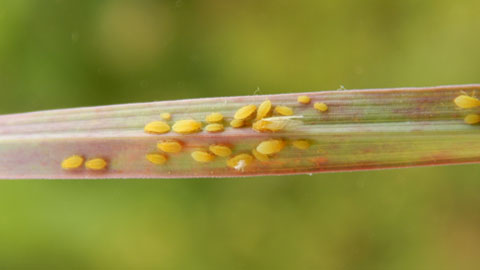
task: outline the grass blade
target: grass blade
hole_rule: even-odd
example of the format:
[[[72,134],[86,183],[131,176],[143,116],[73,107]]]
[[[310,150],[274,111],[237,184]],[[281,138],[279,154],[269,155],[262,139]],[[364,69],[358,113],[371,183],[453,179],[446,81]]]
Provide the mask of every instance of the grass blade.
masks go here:
[[[474,91],[480,89],[480,85],[439,86],[438,87],[360,90],[343,90],[261,96],[230,97],[145,103],[47,111],[0,116],[0,179],[37,178],[41,179],[90,178],[155,178],[222,177],[262,175],[278,175],[436,165],[480,162],[480,127],[475,125],[480,119]]]

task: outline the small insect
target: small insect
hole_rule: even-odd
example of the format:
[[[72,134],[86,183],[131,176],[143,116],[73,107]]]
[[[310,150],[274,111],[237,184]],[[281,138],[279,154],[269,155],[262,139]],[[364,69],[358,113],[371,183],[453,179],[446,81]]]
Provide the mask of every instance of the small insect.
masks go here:
[[[268,116],[269,115],[271,111],[272,105],[271,101],[267,99],[268,100],[263,101],[259,106],[257,112],[256,120],[259,120],[263,118]]]
[[[480,100],[475,97],[470,96],[466,95],[460,95],[454,99],[454,103],[459,107],[465,109],[473,108],[478,107],[480,106]]]
[[[293,115],[293,109],[287,106],[278,106],[274,108],[276,113],[281,115],[284,116],[289,116]]]
[[[149,123],[144,127],[144,131],[148,133],[159,134],[161,134],[166,133],[170,131],[170,127],[166,122],[162,121],[154,121]]]
[[[261,142],[256,148],[256,150],[260,153],[265,155],[269,155],[277,153],[281,151],[285,146],[285,141],[278,139],[271,139]]]
[[[178,141],[173,140],[170,140],[166,141],[162,141],[158,143],[157,144],[157,148],[162,151],[164,152],[171,153],[177,153],[181,151],[182,149],[182,144]]]
[[[214,155],[205,151],[195,151],[191,153],[191,157],[196,161],[201,163],[205,163],[213,161],[215,157]]]
[[[212,113],[206,116],[206,122],[209,123],[217,123],[222,121],[224,117],[221,113],[215,112],[216,113]]]
[[[234,119],[244,120],[250,118],[256,111],[256,106],[252,104],[244,106],[243,107],[237,110],[234,116]]]
[[[220,132],[224,130],[224,128],[223,124],[215,123],[211,124],[208,124],[205,128],[206,131],[209,132]]]
[[[193,120],[180,120],[176,122],[175,123],[172,127],[173,131],[177,133],[183,134],[187,134],[194,133],[200,131],[202,126],[201,122],[200,122]]]
[[[209,151],[213,153],[218,156],[222,157],[226,157],[231,155],[232,151],[228,146],[222,145],[210,145],[209,147]]]
[[[230,126],[232,126],[234,128],[240,128],[244,126],[245,122],[243,119],[234,119],[230,122]]]
[[[252,149],[252,153],[255,158],[260,161],[264,162],[269,161],[269,157],[268,156],[257,151],[256,149]]]
[[[94,159],[90,159],[85,162],[85,167],[90,170],[102,170],[106,168],[107,164],[107,163],[104,159],[100,158],[92,158]]]
[[[465,123],[473,125],[474,124],[480,123],[480,115],[476,114],[468,114],[464,119],[464,121]]]
[[[227,166],[234,169],[239,171],[243,171],[253,160],[253,157],[249,154],[244,154],[246,153],[242,154],[239,154],[235,156],[228,160],[227,161]]]
[[[82,156],[78,155],[73,155],[63,160],[61,164],[61,167],[66,170],[70,170],[75,169],[81,167],[84,161],[84,159]]]
[[[302,104],[306,104],[310,103],[311,100],[310,97],[303,95],[302,96],[298,96],[297,99],[298,102]]]
[[[166,156],[162,154],[154,153],[150,153],[152,154],[147,154],[146,157],[147,160],[154,164],[161,165],[167,162],[167,156]]]
[[[296,140],[292,142],[292,145],[296,148],[301,150],[305,150],[309,148],[310,146],[310,142],[307,140]]]
[[[255,131],[262,132],[277,132],[283,130],[292,130],[303,124],[303,122],[298,120],[293,120],[296,119],[303,118],[303,116],[281,116],[279,117],[275,117],[265,118],[255,122],[252,127]]]
[[[171,114],[167,112],[163,112],[165,113],[161,113],[161,115],[160,115],[162,119],[167,120],[171,120]]]
[[[314,104],[314,108],[319,111],[322,112],[324,112],[328,110],[328,106],[324,103],[320,102],[318,102]]]

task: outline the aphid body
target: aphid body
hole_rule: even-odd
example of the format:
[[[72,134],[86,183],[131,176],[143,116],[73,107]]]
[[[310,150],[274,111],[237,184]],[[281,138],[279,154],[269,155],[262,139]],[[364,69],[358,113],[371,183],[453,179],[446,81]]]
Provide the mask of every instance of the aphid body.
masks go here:
[[[466,95],[460,95],[454,99],[454,102],[458,107],[466,109],[477,107],[479,107],[480,105],[480,100],[474,97],[473,97]]]
[[[256,148],[257,151],[262,154],[269,155],[277,153],[281,151],[285,146],[285,141],[278,139],[272,139],[261,142]]]
[[[166,133],[170,131],[170,127],[166,122],[162,121],[154,121],[149,123],[144,127],[144,131],[149,133],[158,134]]]
[[[78,155],[74,155],[67,158],[62,161],[61,166],[62,168],[68,170],[75,169],[81,167],[84,161],[84,157]]]
[[[234,119],[240,119],[242,120],[250,118],[255,112],[256,110],[256,106],[252,104],[244,106],[237,110],[234,116]]]
[[[289,107],[285,106],[279,106],[275,107],[275,112],[281,115],[285,116],[289,116],[293,115],[293,109]]]
[[[175,123],[172,128],[174,132],[182,134],[187,134],[194,133],[200,131],[202,126],[201,122],[200,122],[193,120],[188,119],[186,120],[180,120],[176,122]]]
[[[314,108],[319,111],[322,112],[324,112],[328,110],[328,106],[324,103],[320,102],[318,102],[314,104]]]
[[[212,113],[206,116],[206,122],[209,123],[217,123],[222,121],[224,117],[221,113],[215,112],[216,113]]]
[[[218,156],[222,157],[226,157],[230,155],[231,155],[232,151],[228,146],[222,145],[210,145],[209,147],[209,151],[213,153]]]
[[[154,164],[161,165],[167,162],[167,157],[165,155],[156,153],[151,153],[153,154],[147,154],[146,157],[147,160]]]
[[[215,157],[214,155],[205,151],[195,151],[191,153],[191,157],[196,161],[201,163],[205,163],[213,161]]]
[[[162,151],[164,152],[171,153],[177,153],[181,151],[182,149],[182,145],[180,142],[172,140],[168,140],[170,141],[162,141],[158,143],[157,144],[157,148]]]
[[[310,103],[311,100],[310,97],[303,95],[302,96],[298,96],[297,99],[298,102],[302,104],[306,104]]]
[[[85,163],[85,167],[90,170],[102,170],[106,168],[107,164],[107,163],[104,159],[100,158],[92,158],[94,159],[90,159]]]
[[[272,105],[271,101],[267,99],[268,100],[263,101],[259,106],[257,112],[256,120],[259,120],[263,118],[268,116],[271,110],[272,106]]]

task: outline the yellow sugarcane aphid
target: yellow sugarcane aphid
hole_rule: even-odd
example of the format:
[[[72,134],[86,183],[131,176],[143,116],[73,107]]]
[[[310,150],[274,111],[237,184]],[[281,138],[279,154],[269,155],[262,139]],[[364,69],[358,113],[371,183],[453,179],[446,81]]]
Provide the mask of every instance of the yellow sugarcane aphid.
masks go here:
[[[475,107],[479,107],[480,105],[480,100],[474,97],[473,97],[466,95],[460,95],[454,99],[454,103],[459,107],[465,109],[473,108]]]
[[[230,122],[230,126],[232,126],[234,128],[240,128],[244,126],[245,122],[243,119],[234,119]]]
[[[195,151],[191,153],[191,157],[196,161],[198,162],[205,163],[213,161],[215,157],[214,155],[205,151]]]
[[[170,131],[170,127],[166,122],[162,121],[154,121],[149,123],[144,127],[144,131],[148,133],[159,134],[166,133]]]
[[[252,153],[255,158],[260,161],[264,162],[269,161],[269,157],[268,156],[257,151],[256,149],[252,149]]]
[[[195,121],[196,120],[191,120],[187,119],[189,120],[180,120],[176,122],[175,123],[172,128],[174,132],[182,134],[187,134],[194,133],[200,131],[202,126],[201,122]]]
[[[171,114],[167,112],[163,113],[160,114],[162,115],[160,115],[162,119],[167,120],[171,120]]]
[[[283,116],[279,117],[275,117],[265,118],[257,121],[252,125],[252,129],[259,132],[277,132],[286,129],[292,129],[302,124],[302,122],[294,119],[301,118],[303,118],[303,116]]]
[[[328,110],[328,106],[324,103],[320,102],[318,102],[314,104],[314,108],[319,111],[322,112],[324,112]]]
[[[464,121],[465,123],[473,125],[474,124],[480,123],[480,115],[476,114],[471,114],[467,115],[464,119]]]
[[[209,147],[209,151],[213,153],[218,156],[222,157],[226,157],[231,155],[232,151],[228,146],[222,145],[210,145]]]
[[[260,153],[265,155],[269,155],[277,153],[281,151],[285,146],[285,141],[278,139],[271,139],[261,142],[256,148],[256,150]]]
[[[256,120],[259,120],[263,118],[268,116],[269,115],[271,111],[272,105],[271,101],[267,99],[259,105],[257,112]]]
[[[255,131],[262,132],[276,132],[282,130],[286,125],[286,121],[271,121],[263,119],[256,121],[252,126],[252,127]]]
[[[227,161],[227,165],[228,167],[233,168],[237,170],[242,171],[250,164],[252,163],[253,159],[253,157],[249,154],[244,154],[239,154],[235,156],[228,160]]]
[[[169,140],[167,141],[162,141],[157,143],[157,148],[162,151],[164,152],[171,153],[177,153],[181,151],[182,149],[182,144],[178,141],[173,140]]]
[[[206,131],[209,132],[220,132],[224,130],[224,128],[223,124],[215,123],[211,124],[208,124],[205,128]]]
[[[234,119],[245,120],[245,119],[249,119],[255,113],[256,109],[257,109],[255,105],[251,104],[249,105],[247,105],[237,110],[234,116]]]
[[[302,96],[298,96],[297,99],[298,102],[302,104],[306,104],[310,103],[311,100],[310,97],[303,95]]]
[[[147,160],[154,164],[160,165],[165,164],[168,158],[164,154],[154,153],[150,153],[152,154],[147,154],[146,157]]]
[[[104,159],[100,158],[92,158],[94,159],[90,159],[85,162],[85,167],[90,170],[102,170],[106,168],[107,164],[107,163]]]
[[[76,169],[82,166],[84,159],[82,156],[77,155],[73,155],[67,158],[62,161],[61,166],[63,169],[68,170]]]
[[[209,123],[217,123],[222,121],[224,117],[221,113],[215,112],[216,113],[212,113],[206,116],[206,122]]]
[[[301,150],[305,150],[309,148],[310,146],[310,142],[307,140],[296,140],[292,142],[292,145],[296,148]]]
[[[289,107],[285,106],[276,106],[275,108],[275,112],[283,116],[289,116],[293,115],[293,109]]]

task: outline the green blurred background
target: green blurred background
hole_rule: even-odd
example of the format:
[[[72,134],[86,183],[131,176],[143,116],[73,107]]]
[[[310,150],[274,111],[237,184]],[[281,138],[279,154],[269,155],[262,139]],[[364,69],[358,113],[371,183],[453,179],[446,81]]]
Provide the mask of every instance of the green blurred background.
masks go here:
[[[281,93],[344,88],[367,88],[440,85],[478,82],[480,59],[480,0],[410,0],[400,1],[378,0],[305,0],[234,1],[218,0],[138,1],[0,0],[0,114],[59,108],[214,96]],[[224,179],[47,181],[0,181],[0,269],[391,269],[480,269],[480,167],[476,165],[295,176]]]

